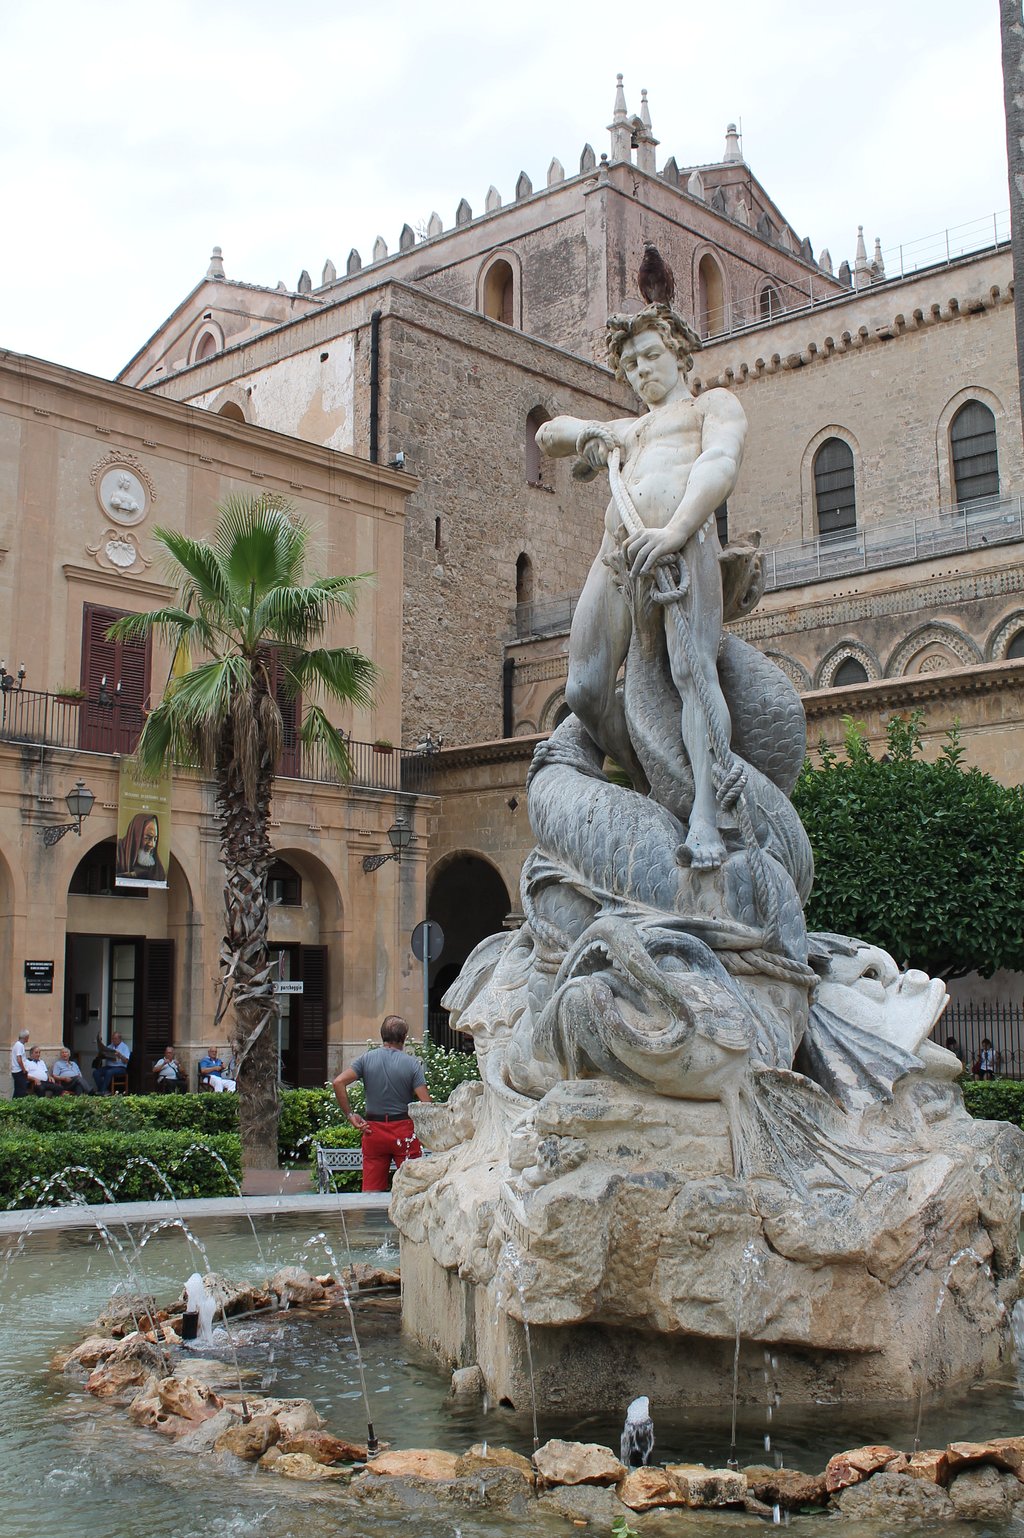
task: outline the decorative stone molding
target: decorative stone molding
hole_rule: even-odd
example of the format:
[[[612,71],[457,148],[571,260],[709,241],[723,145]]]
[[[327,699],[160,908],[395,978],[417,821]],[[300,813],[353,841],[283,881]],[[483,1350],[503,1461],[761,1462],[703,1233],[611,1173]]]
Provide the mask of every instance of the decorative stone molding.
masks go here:
[[[765,650],[764,655],[775,663],[801,693],[811,687],[811,677],[808,671],[800,662],[786,654],[771,650]]]
[[[157,499],[156,489],[147,469],[137,457],[125,451],[113,450],[96,463],[90,473],[90,482],[95,488],[98,503],[105,516],[123,526],[137,525],[146,517],[150,504]]]
[[[889,677],[907,675],[912,660],[925,650],[938,648],[950,654],[952,659],[951,666],[958,662],[965,667],[979,664],[984,660],[978,646],[966,633],[954,625],[944,622],[934,622],[923,626],[912,633],[894,649],[884,670]],[[945,670],[940,658],[938,667],[927,671]]]
[[[1004,619],[991,635],[986,648],[986,656],[989,661],[1006,661],[1009,645],[1018,634],[1024,631],[1024,609],[1017,609]]]
[[[126,575],[142,572],[152,564],[152,559],[142,554],[136,534],[121,529],[107,528],[97,545],[86,546],[87,553],[92,556],[101,567]]]
[[[568,662],[567,655],[562,655],[533,662],[517,663],[515,676],[516,684],[541,682],[553,679],[563,679],[567,676]]]
[[[834,681],[836,673],[844,662],[851,659],[859,663],[867,673],[867,682],[881,678],[882,670],[876,655],[858,642],[843,641],[829,651],[815,670],[814,688],[826,688],[835,687]]]
[[[566,703],[564,687],[554,692],[545,703],[540,714],[540,731],[545,732],[553,730],[558,712]]]

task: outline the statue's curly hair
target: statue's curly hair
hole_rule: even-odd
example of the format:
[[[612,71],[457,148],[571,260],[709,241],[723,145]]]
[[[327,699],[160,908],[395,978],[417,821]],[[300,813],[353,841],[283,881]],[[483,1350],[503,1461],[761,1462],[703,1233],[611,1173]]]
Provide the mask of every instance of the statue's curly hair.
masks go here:
[[[685,374],[693,368],[693,353],[702,348],[700,338],[675,310],[663,302],[647,306],[634,314],[611,315],[606,324],[606,341],[609,360],[617,378],[625,378],[621,364],[621,355],[627,341],[646,330],[656,331],[679,361]]]

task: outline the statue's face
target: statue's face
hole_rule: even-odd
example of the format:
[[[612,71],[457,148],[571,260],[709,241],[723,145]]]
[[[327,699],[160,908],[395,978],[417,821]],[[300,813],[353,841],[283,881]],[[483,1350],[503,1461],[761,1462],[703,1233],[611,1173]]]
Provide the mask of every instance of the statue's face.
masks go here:
[[[627,341],[621,352],[621,367],[634,392],[650,407],[659,404],[680,381],[679,361],[656,331],[648,330],[640,333]]]

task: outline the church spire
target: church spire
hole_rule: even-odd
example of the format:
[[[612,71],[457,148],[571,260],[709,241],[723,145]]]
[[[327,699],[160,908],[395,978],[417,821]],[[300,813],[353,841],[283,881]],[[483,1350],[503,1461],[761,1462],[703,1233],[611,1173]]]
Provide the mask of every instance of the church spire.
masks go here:
[[[742,162],[743,157],[736,125],[735,123],[727,124],[724,162],[729,163]]]
[[[656,175],[656,157],[655,153],[658,142],[653,135],[651,118],[646,89],[641,90],[641,107],[639,117],[634,120],[634,130],[637,149],[637,165],[639,169],[652,175]]]
[[[620,161],[631,162],[631,149],[632,129],[628,118],[623,83],[623,76],[620,72],[617,76],[617,83],[612,122],[608,126],[611,137],[611,162]]]

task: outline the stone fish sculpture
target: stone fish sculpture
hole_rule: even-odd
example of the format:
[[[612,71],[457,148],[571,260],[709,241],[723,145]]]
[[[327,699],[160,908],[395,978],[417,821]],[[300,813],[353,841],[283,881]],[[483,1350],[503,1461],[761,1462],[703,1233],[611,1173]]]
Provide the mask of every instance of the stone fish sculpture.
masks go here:
[[[812,851],[789,798],[805,754],[805,716],[794,686],[771,661],[721,627],[761,596],[760,558],[754,542],[720,552],[712,515],[738,476],[746,428],[741,408],[725,390],[693,398],[685,378],[699,340],[665,302],[609,322],[610,354],[649,409],[640,419],[602,424],[559,418],[540,429],[546,453],[576,453],[582,478],[608,470],[611,493],[603,543],[573,620],[567,696],[575,711],[534,754],[527,797],[536,844],[521,873],[523,927],[478,945],[444,999],[454,1025],[474,1036],[482,1081],[416,1113],[417,1132],[435,1157],[405,1166],[396,1178],[392,1214],[402,1234],[405,1326],[457,1367],[477,1360],[494,1395],[520,1400],[525,1383],[516,1319],[530,1320],[539,1403],[601,1404],[626,1376],[667,1405],[717,1399],[736,1333],[789,1354],[786,1397],[902,1397],[921,1376],[945,1382],[990,1369],[1009,1347],[1008,1312],[1022,1288],[1016,1240],[1024,1135],[1002,1124],[972,1122],[956,1086],[959,1060],[927,1039],[947,1000],[943,983],[900,968],[879,949],[842,936],[807,934],[802,908],[813,883]],[[945,1270],[957,1255],[956,1302],[933,1321]],[[608,777],[610,755],[631,783]]]

